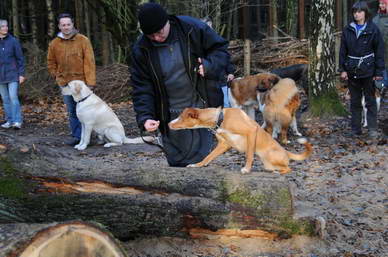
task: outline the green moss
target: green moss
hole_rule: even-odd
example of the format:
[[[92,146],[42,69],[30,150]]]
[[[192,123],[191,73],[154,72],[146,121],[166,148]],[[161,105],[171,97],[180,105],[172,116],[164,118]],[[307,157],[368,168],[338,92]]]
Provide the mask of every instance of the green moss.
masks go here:
[[[229,195],[228,197],[228,201],[232,203],[240,204],[244,207],[255,209],[262,208],[263,204],[265,204],[266,200],[264,195],[259,194],[255,195],[253,195],[247,190],[236,190],[236,191]]]
[[[282,230],[283,230],[290,235],[304,235],[313,236],[314,234],[314,226],[310,221],[306,220],[295,220],[289,217],[286,217],[282,218],[279,225]]]
[[[2,175],[10,175],[15,173],[15,169],[13,167],[11,162],[7,159],[3,157],[0,157],[0,171],[4,172],[3,173]]]
[[[337,92],[334,90],[326,92],[322,95],[314,97],[314,96],[310,97],[310,107],[309,111],[312,116],[320,117],[324,118],[327,117],[329,118],[333,116],[343,116],[347,115],[347,113],[342,103],[341,102]]]
[[[14,198],[20,198],[24,196],[24,185],[22,180],[18,178],[12,177],[3,177],[5,178],[0,178],[0,195],[7,197]]]
[[[11,198],[20,198],[24,196],[25,194],[25,185],[24,180],[22,180],[19,176],[18,178],[18,173],[16,169],[15,170],[11,162],[7,159],[6,158],[0,157],[0,169],[2,172],[0,175],[0,195],[3,196]]]
[[[286,188],[283,188],[279,190],[277,194],[277,200],[283,208],[292,208],[292,202],[291,195],[290,191]]]

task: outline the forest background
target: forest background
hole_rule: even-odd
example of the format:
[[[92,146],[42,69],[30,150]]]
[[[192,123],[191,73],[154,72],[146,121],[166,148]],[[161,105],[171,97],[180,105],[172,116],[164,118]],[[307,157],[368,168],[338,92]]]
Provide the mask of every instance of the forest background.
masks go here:
[[[75,27],[83,34],[89,37],[92,43],[98,67],[97,79],[100,84],[109,83],[113,85],[108,92],[120,92],[119,96],[105,100],[118,102],[128,100],[130,96],[129,77],[127,66],[130,66],[130,53],[132,45],[140,34],[136,16],[138,5],[149,1],[139,0],[0,0],[0,18],[9,21],[10,33],[21,40],[26,58],[27,82],[21,90],[21,96],[24,102],[34,102],[44,99],[49,100],[58,96],[54,80],[48,76],[46,65],[46,57],[48,44],[56,35],[58,31],[56,16],[61,13],[71,13],[75,18]],[[257,51],[267,51],[260,43],[266,40],[301,42],[306,42],[293,47],[301,53],[297,62],[303,62],[316,65],[314,58],[322,58],[315,56],[314,44],[319,40],[324,40],[329,48],[333,48],[326,56],[330,65],[336,62],[333,58],[335,45],[338,41],[341,29],[350,21],[349,11],[355,0],[320,0],[316,1],[304,0],[188,0],[161,0],[157,2],[166,8],[170,14],[181,15],[188,15],[199,18],[211,17],[213,21],[213,28],[221,35],[230,41],[233,50],[233,46],[248,39],[252,41],[251,48]],[[243,51],[232,51],[232,59],[238,68],[238,76],[243,75],[241,56]],[[258,68],[268,69],[292,63],[273,60],[270,64]],[[328,36],[322,38],[321,19],[328,23],[330,29],[325,32]],[[320,81],[327,81],[326,89],[333,87],[333,75],[327,78],[321,78]],[[376,12],[378,0],[368,0],[372,13]],[[250,62],[260,62],[260,58],[253,58]],[[317,77],[313,74],[309,74],[310,78]],[[328,73],[336,73],[332,68]],[[288,55],[279,57],[286,59]],[[309,70],[314,73],[314,68]],[[286,43],[285,48],[290,47]]]

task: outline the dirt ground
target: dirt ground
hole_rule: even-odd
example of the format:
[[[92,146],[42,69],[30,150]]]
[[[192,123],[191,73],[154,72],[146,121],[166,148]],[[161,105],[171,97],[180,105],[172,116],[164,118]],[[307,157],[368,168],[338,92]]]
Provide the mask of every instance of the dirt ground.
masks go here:
[[[381,136],[378,140],[370,140],[366,135],[356,139],[347,136],[349,117],[335,117],[324,120],[301,118],[299,125],[301,133],[314,145],[314,154],[305,162],[291,162],[292,173],[285,175],[294,190],[296,212],[296,216],[305,216],[322,217],[324,224],[322,239],[299,236],[286,240],[274,241],[251,238],[246,239],[215,236],[207,239],[159,238],[141,239],[123,243],[129,256],[245,256],[346,256],[388,256],[388,163],[387,159],[388,103],[384,102],[379,115],[379,125]],[[68,132],[65,109],[61,103],[55,104],[23,105],[25,120],[22,130],[0,129],[0,144],[6,142],[8,138],[16,138],[20,142],[34,142],[62,148],[68,152],[77,151],[63,144],[63,140],[68,136]],[[130,103],[111,105],[122,122],[129,137],[138,136],[138,130],[134,120],[134,113]],[[244,156],[232,150],[210,164],[221,167],[233,173],[237,173],[244,162]],[[109,148],[109,158],[115,158],[119,161],[125,162],[126,147]],[[152,160],[155,164],[168,166],[162,154],[158,149],[153,149]],[[98,158],[102,146],[93,145],[86,150],[86,154]],[[285,147],[293,152],[303,149],[296,143],[295,137],[290,136],[292,142]],[[262,164],[257,158],[252,172],[263,172]],[[85,154],[73,155],[81,161]],[[147,145],[143,148],[145,152],[152,147]]]

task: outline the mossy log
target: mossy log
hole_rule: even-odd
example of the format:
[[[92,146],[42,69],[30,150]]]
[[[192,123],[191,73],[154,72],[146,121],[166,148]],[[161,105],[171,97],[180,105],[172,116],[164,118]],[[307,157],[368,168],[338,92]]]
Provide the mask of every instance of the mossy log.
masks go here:
[[[74,222],[42,224],[28,224],[24,223],[4,224],[0,224],[0,256],[7,257],[79,257],[81,256],[96,257],[102,256],[107,257],[123,257],[127,256],[117,240],[113,238],[111,234],[97,225],[83,222],[73,221]]]
[[[148,236],[159,236],[200,235],[218,233],[230,235],[248,235],[248,237],[259,236],[267,238],[285,237],[295,234],[311,234],[313,229],[310,221],[294,220],[292,195],[287,181],[279,174],[259,172],[243,175],[238,172],[226,171],[215,167],[199,168],[174,168],[145,161],[141,161],[133,155],[140,152],[135,147],[130,151],[134,154],[125,157],[125,162],[111,159],[107,165],[105,158],[93,158],[87,162],[88,157],[74,161],[76,151],[72,150],[71,154],[57,153],[53,149],[49,151],[36,147],[27,151],[8,151],[1,159],[2,165],[18,178],[23,180],[23,194],[10,197],[3,192],[1,197],[5,199],[13,198],[5,208],[0,205],[0,210],[8,213],[8,218],[17,217],[27,222],[42,223],[75,220],[95,221],[104,225],[119,239],[127,239]]]

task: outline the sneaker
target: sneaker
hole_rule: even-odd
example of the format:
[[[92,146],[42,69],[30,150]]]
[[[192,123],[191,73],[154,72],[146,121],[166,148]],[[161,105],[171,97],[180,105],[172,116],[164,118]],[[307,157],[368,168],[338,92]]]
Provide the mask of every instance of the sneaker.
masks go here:
[[[12,127],[15,129],[21,129],[22,124],[20,122],[16,122],[12,124]]]
[[[3,128],[11,128],[12,126],[13,125],[9,122],[7,122],[3,124],[0,126]]]
[[[77,145],[80,141],[80,139],[72,137],[72,138],[65,140],[64,142],[66,145],[73,146]]]

